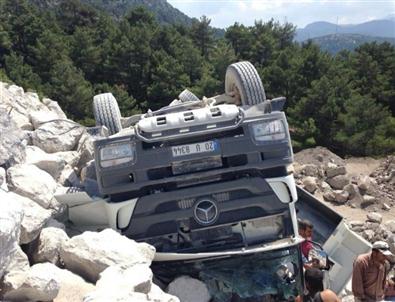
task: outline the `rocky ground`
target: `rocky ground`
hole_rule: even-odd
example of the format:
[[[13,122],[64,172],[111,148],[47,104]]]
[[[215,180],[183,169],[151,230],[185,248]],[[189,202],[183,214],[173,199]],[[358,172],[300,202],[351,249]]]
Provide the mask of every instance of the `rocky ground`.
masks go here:
[[[40,100],[37,94],[24,92],[22,88],[0,82],[0,282],[0,300],[21,301],[165,301],[210,301],[210,295],[204,283],[186,276],[176,279],[166,288],[160,288],[153,282],[154,277],[149,267],[155,254],[154,248],[147,244],[135,242],[109,229],[99,232],[87,232],[77,235],[61,223],[66,215],[65,208],[55,200],[54,195],[76,188],[88,191],[97,191],[93,161],[93,136],[86,128],[68,119],[57,103],[47,98]],[[343,159],[323,148],[315,148],[302,151],[295,155],[294,169],[297,183],[315,195],[346,218],[351,228],[370,241],[381,239],[387,240],[395,251],[395,157],[390,156],[381,160],[369,159]]]

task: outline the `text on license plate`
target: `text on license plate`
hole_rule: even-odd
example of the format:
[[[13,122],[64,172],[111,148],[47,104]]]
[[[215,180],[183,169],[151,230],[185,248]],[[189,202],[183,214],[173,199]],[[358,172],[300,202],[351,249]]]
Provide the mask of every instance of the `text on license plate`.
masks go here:
[[[172,153],[173,157],[183,156],[186,155],[199,153],[212,152],[218,150],[218,143],[215,141],[206,141],[208,142],[204,142],[191,144],[176,146],[172,147]]]

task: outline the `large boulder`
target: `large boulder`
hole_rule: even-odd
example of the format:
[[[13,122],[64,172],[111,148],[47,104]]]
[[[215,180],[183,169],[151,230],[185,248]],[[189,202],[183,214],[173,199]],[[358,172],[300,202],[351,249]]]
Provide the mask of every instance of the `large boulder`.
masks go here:
[[[155,248],[145,243],[137,243],[111,229],[105,229],[99,233],[95,232],[84,232],[83,234],[76,236],[65,242],[61,249],[61,257],[64,262],[65,267],[69,270],[83,277],[87,280],[94,282],[99,278],[99,274],[108,267],[116,264],[130,266],[137,263],[145,263],[149,265],[154,258]]]
[[[66,161],[60,157],[54,154],[47,153],[35,146],[26,146],[26,163],[34,165],[50,174],[54,179],[57,179],[66,165]]]
[[[345,175],[346,173],[346,167],[342,165],[343,166],[339,166],[333,163],[329,162],[325,167],[325,173],[328,178],[331,178],[340,175]]]
[[[94,159],[93,137],[87,133],[84,133],[81,137],[81,138],[78,144],[77,151],[78,151],[80,155],[80,159],[78,165],[80,169],[85,166],[88,162]]]
[[[23,252],[19,245],[15,245],[15,249],[11,252],[11,261],[4,269],[4,275],[0,283],[0,292],[3,296],[7,296],[7,294],[16,290],[21,287],[25,280],[27,276],[29,269],[30,269],[27,255]]]
[[[20,244],[26,244],[31,242],[36,239],[40,232],[52,215],[52,211],[45,209],[32,200],[28,198],[19,195],[12,192],[8,192],[7,196],[10,200],[17,201],[22,205],[24,215],[21,224],[21,233],[19,241]]]
[[[53,264],[46,263],[48,264],[37,264],[31,267],[21,285],[16,289],[11,290],[7,292],[4,296],[4,298],[9,300],[16,301],[53,301],[58,294],[59,290],[59,283],[56,278],[51,273],[47,268]]]
[[[51,205],[51,201],[56,190],[57,185],[55,181],[51,175],[33,165],[24,164],[22,165],[17,165],[12,167],[7,170],[8,185],[10,190],[18,194],[29,198],[35,201],[40,205],[45,208],[49,208]]]
[[[338,190],[343,190],[344,187],[349,184],[349,179],[344,175],[340,175],[330,178],[329,177],[326,181],[333,189]]]
[[[8,193],[1,190],[0,191],[0,236],[0,281],[5,273],[7,268],[13,260],[13,256],[15,252],[19,246],[18,244],[20,236],[21,223],[23,218],[23,212],[22,205],[17,201],[12,200],[8,197]]]
[[[56,297],[52,302],[60,302],[83,301],[83,297],[94,290],[95,286],[92,284],[87,282],[79,276],[69,271],[47,263],[45,267],[48,272],[48,274],[54,277],[57,281],[59,285],[59,291]]]
[[[30,113],[30,120],[32,124],[34,129],[38,129],[40,126],[44,124],[58,119],[58,117],[56,113],[45,111],[35,111]]]
[[[37,129],[33,132],[32,136],[33,144],[37,146],[48,153],[52,153],[64,151],[70,151],[74,150],[77,146],[79,140],[84,130],[82,126],[70,120],[60,120],[52,122],[46,123],[42,125]]]
[[[371,222],[375,222],[380,224],[382,221],[382,215],[378,213],[374,212],[372,212],[367,214],[367,220]]]
[[[61,263],[60,253],[61,247],[69,238],[65,232],[65,231],[59,228],[53,227],[43,228],[40,234],[36,250],[33,254],[33,258],[34,262],[38,263],[43,262],[48,262],[52,263],[56,265],[60,265]]]
[[[303,186],[308,192],[313,193],[317,190],[318,186],[317,183],[317,179],[315,177],[309,176],[303,179]]]
[[[180,276],[171,282],[168,287],[167,292],[172,295],[177,296],[181,301],[186,302],[210,302],[211,296],[206,285],[199,280],[192,278],[188,276]]]
[[[18,129],[14,121],[12,121],[7,111],[0,109],[0,166],[9,167],[23,162],[25,158],[25,148],[27,144],[24,133]]]
[[[61,108],[58,103],[58,102],[52,100],[48,98],[43,98],[42,101],[42,103],[46,105],[46,106],[50,111],[51,113],[55,114],[58,119],[67,119],[66,115]]]

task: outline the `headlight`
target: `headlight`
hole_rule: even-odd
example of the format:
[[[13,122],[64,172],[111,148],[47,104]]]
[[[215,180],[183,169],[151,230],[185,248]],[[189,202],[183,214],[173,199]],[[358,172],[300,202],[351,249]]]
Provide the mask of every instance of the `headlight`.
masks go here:
[[[280,120],[274,120],[270,121],[264,121],[260,123],[254,124],[252,124],[252,130],[254,137],[255,141],[262,142],[281,140],[286,138],[286,135],[284,123]]]
[[[122,143],[114,144],[104,147],[100,149],[100,165],[105,168],[134,161],[135,157],[135,144],[129,143]]]

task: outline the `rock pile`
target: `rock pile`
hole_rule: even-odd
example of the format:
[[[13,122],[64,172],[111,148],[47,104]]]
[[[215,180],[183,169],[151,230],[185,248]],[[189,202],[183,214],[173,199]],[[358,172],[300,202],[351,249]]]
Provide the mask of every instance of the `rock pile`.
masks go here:
[[[338,204],[346,204],[355,207],[366,209],[378,209],[389,210],[395,200],[393,195],[395,189],[393,185],[394,179],[393,173],[395,164],[395,160],[391,157],[383,164],[380,170],[371,175],[365,175],[361,174],[357,176],[349,175],[347,172],[345,161],[325,148],[318,147],[311,149],[307,149],[295,154],[294,174],[296,178],[296,182],[308,191],[321,199]],[[383,169],[386,173],[382,173]]]
[[[153,283],[153,275],[149,267],[155,255],[155,249],[148,244],[135,242],[110,229],[106,229],[100,232],[87,232],[70,238],[64,225],[55,219],[62,217],[65,208],[53,197],[58,193],[65,193],[73,187],[97,192],[97,186],[93,163],[93,138],[84,127],[68,119],[57,103],[49,99],[40,100],[36,93],[25,92],[22,88],[0,82],[0,255],[0,300],[15,301],[96,301],[180,301],[177,297],[166,293]]]

